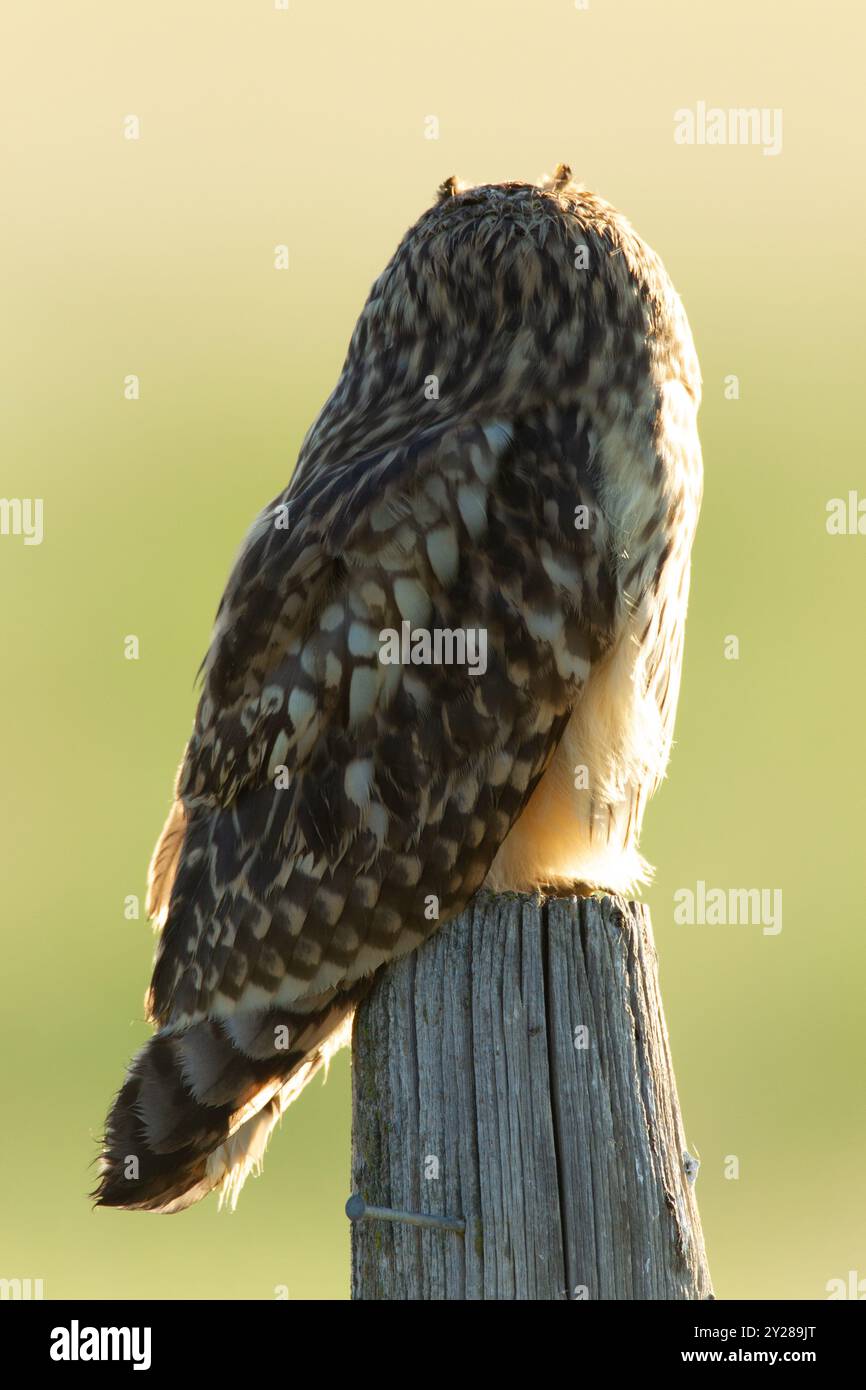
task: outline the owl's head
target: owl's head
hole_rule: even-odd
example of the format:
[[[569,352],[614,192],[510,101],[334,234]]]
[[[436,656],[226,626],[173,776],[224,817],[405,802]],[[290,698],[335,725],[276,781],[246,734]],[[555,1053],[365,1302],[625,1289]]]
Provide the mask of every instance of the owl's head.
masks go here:
[[[537,183],[509,182],[468,186],[452,175],[440,185],[433,203],[409,229],[374,284],[354,332],[340,380],[312,442],[317,452],[345,456],[359,445],[385,444],[417,424],[420,410],[440,424],[459,418],[500,418],[556,404],[566,409],[580,405],[586,393],[618,391],[631,401],[657,357],[659,377],[682,374],[684,335],[676,321],[678,300],[660,262],[612,205],[574,181],[569,165],[561,164]]]

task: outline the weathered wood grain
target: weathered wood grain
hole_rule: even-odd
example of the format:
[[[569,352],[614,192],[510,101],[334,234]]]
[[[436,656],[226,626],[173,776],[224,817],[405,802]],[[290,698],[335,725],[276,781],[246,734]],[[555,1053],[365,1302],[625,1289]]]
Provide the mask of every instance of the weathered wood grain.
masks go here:
[[[645,906],[616,899],[547,899],[514,894],[483,895],[459,918],[442,928],[421,950],[386,968],[356,1015],[353,1043],[353,1191],[371,1206],[464,1219],[465,1234],[376,1218],[356,1220],[352,1229],[352,1292],[355,1299],[703,1299],[712,1295],[695,1195],[684,1166],[685,1143],[659,989],[649,914]]]

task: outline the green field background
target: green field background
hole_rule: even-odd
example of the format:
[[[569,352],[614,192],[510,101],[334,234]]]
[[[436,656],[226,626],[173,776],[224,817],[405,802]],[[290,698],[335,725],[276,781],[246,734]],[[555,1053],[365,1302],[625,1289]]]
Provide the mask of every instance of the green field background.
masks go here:
[[[194,677],[228,569],[249,521],[289,477],[301,438],[332,386],[368,286],[444,177],[534,180],[561,160],[624,211],[663,258],[687,306],[702,362],[706,494],[696,549],[683,689],[671,775],[648,813],[643,850],[659,869],[649,893],[688,1142],[703,1160],[697,1188],[717,1297],[824,1299],[828,1280],[866,1274],[864,1162],[864,537],[826,534],[826,501],[866,487],[863,452],[864,219],[861,10],[852,4],[596,0],[583,12],[567,0],[413,3],[185,2],[17,6],[3,37],[4,176],[1,495],[44,498],[44,544],[0,536],[2,688],[2,1172],[0,1176],[0,1276],[43,1278],[46,1297],[274,1298],[346,1298],[348,1289],[349,1067],[345,1052],[288,1115],[233,1216],[210,1201],[171,1219],[91,1210],[86,1195],[105,1107],[146,1032],[142,1004],[153,944],[146,922],[124,920],[124,898],[139,893],[195,707]],[[783,108],[783,152],[675,145],[672,112],[697,103]],[[781,888],[784,928],[675,926],[672,894],[701,880],[712,886]],[[140,376],[141,400],[124,400],[123,378]],[[122,138],[126,115],[140,116],[141,140]],[[272,268],[276,244],[289,245],[289,271]],[[126,635],[140,638],[140,660],[123,659]],[[724,399],[727,375],[739,377],[740,399]],[[739,637],[739,661],[724,659],[728,635]],[[424,139],[426,116],[439,118],[439,139]],[[739,1158],[739,1179],[725,1178],[727,1156]]]

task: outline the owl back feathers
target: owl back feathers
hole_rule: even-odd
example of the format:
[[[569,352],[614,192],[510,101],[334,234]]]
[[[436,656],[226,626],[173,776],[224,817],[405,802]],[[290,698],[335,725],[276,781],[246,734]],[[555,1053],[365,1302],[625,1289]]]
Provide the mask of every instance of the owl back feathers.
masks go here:
[[[133,1061],[107,1121],[98,1203],[163,1212],[180,1210],[216,1187],[233,1200],[286,1106],[326,1061],[379,968],[416,946],[472,899],[548,771],[592,675],[638,635],[628,625],[649,604],[655,616],[641,627],[656,655],[631,667],[647,690],[669,691],[660,656],[678,649],[685,604],[655,604],[653,593],[683,595],[691,536],[669,543],[692,455],[689,431],[669,449],[661,403],[664,382],[675,377],[693,399],[697,369],[677,298],[655,257],[607,204],[572,185],[565,165],[541,187],[513,184],[463,190],[449,179],[377,280],[354,333],[340,380],[305,441],[293,480],[253,525],[226,588],[203,669],[202,694],[171,813],[152,860],[149,907],[160,933],[148,1007],[157,1032]],[[382,635],[404,627],[433,631],[485,631],[485,668],[383,659]],[[639,827],[640,794],[619,820],[603,804],[598,825],[626,825],[631,848]],[[542,824],[539,854],[520,863],[538,883],[544,870]],[[589,246],[591,271],[576,268],[577,242]],[[631,746],[613,729],[604,746]]]

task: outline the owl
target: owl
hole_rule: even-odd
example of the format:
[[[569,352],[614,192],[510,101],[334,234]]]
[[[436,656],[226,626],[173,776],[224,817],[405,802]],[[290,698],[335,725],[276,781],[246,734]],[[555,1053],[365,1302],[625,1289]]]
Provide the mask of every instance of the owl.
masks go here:
[[[637,849],[644,809],[667,767],[680,679],[691,550],[700,505],[699,368],[684,309],[661,263],[621,215],[560,168],[537,184],[443,185],[375,282],[354,330],[340,378],[305,439],[290,483],[251,526],[227,583],[203,666],[201,696],[170,812],[149,867],[148,911],[160,934],[146,1008],[156,1032],[133,1060],[107,1120],[96,1199],[100,1205],[167,1213],[182,1210],[216,1188],[232,1204],[285,1108],[344,1040],[354,1011],[378,972],[464,909],[479,889],[629,893],[651,872]]]

